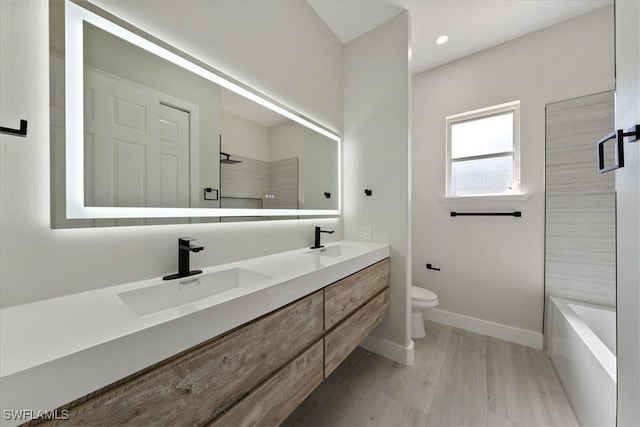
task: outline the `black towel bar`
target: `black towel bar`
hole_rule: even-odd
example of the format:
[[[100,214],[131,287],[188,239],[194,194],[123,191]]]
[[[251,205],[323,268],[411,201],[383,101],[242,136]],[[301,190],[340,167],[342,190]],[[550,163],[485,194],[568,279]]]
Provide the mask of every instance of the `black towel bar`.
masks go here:
[[[449,213],[451,217],[462,216],[505,216],[522,217],[522,211],[506,212],[457,212],[453,211]]]
[[[0,125],[0,133],[3,133],[18,136],[23,136],[23,137],[27,135],[27,128],[28,124],[27,120],[20,120],[20,127],[19,129],[15,129],[6,127],[1,127]]]

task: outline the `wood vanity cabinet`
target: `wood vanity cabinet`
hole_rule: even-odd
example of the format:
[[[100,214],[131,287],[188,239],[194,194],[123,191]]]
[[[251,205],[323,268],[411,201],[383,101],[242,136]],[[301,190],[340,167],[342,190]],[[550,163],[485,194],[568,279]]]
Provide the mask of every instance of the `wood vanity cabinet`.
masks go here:
[[[279,426],[287,417],[324,379],[323,370],[323,344],[320,340],[284,367],[263,384],[259,386],[245,398],[211,423],[210,426]]]
[[[381,291],[385,288],[389,286],[390,268],[390,263],[388,258],[346,277],[324,288],[325,294],[325,308],[324,312],[325,320],[325,330],[328,330],[337,324],[350,314],[370,300]]]
[[[325,336],[305,352],[291,362],[248,396],[220,417],[211,422],[210,426],[276,426],[282,423],[287,417],[364,339],[385,317],[389,309],[389,259],[377,263],[324,288],[324,304]],[[327,326],[328,313],[331,320],[331,326]]]
[[[387,314],[389,307],[389,260],[385,259],[299,300],[160,363],[137,373],[60,408],[69,410],[68,420],[44,421],[46,425],[80,425],[103,426],[116,424],[166,426],[189,425],[229,426],[262,425],[278,425],[329,375]]]
[[[389,311],[389,288],[385,289],[335,328],[326,334],[324,339],[325,347],[325,378],[329,376],[346,357],[364,340],[371,330],[381,322]]]
[[[323,330],[323,293],[321,290],[225,334],[132,377],[123,383],[69,409],[69,418],[65,423],[81,426],[104,426],[117,424],[167,426],[198,425],[205,424],[239,401],[259,384],[314,342],[322,338]]]

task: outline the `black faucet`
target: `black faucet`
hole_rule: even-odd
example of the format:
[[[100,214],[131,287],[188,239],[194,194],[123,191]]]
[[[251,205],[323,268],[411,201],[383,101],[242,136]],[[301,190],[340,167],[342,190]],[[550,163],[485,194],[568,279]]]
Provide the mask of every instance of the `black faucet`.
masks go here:
[[[205,249],[203,246],[192,246],[190,242],[197,239],[186,237],[182,237],[178,239],[178,265],[179,263],[178,273],[163,277],[164,280],[168,280],[191,276],[202,273],[202,270],[190,270],[190,252],[199,252]]]
[[[321,227],[315,227],[315,236],[314,245],[309,249],[317,249],[325,247],[321,244],[321,233],[326,233],[330,234],[334,233],[334,230],[322,230]]]

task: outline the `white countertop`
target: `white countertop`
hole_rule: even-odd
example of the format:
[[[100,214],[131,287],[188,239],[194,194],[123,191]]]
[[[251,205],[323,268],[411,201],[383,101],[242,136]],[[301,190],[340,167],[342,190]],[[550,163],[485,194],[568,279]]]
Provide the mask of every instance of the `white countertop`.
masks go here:
[[[328,244],[327,248],[338,245],[343,249],[341,256],[334,258],[307,253],[307,248],[206,268],[202,275],[239,267],[273,277],[264,282],[223,292],[177,307],[144,316],[137,316],[117,295],[124,292],[168,283],[159,278],[126,284],[0,309],[0,405],[2,410],[50,410],[223,333],[298,299],[389,256],[389,245],[366,242],[341,241]],[[18,424],[2,417],[2,425]]]

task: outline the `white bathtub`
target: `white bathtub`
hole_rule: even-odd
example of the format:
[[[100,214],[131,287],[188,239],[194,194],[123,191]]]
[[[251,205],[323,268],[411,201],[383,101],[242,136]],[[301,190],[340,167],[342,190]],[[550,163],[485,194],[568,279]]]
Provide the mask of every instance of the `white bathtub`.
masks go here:
[[[614,426],[616,421],[616,309],[576,302],[550,296],[550,303],[548,308],[547,339],[547,350],[579,422],[582,425]]]

